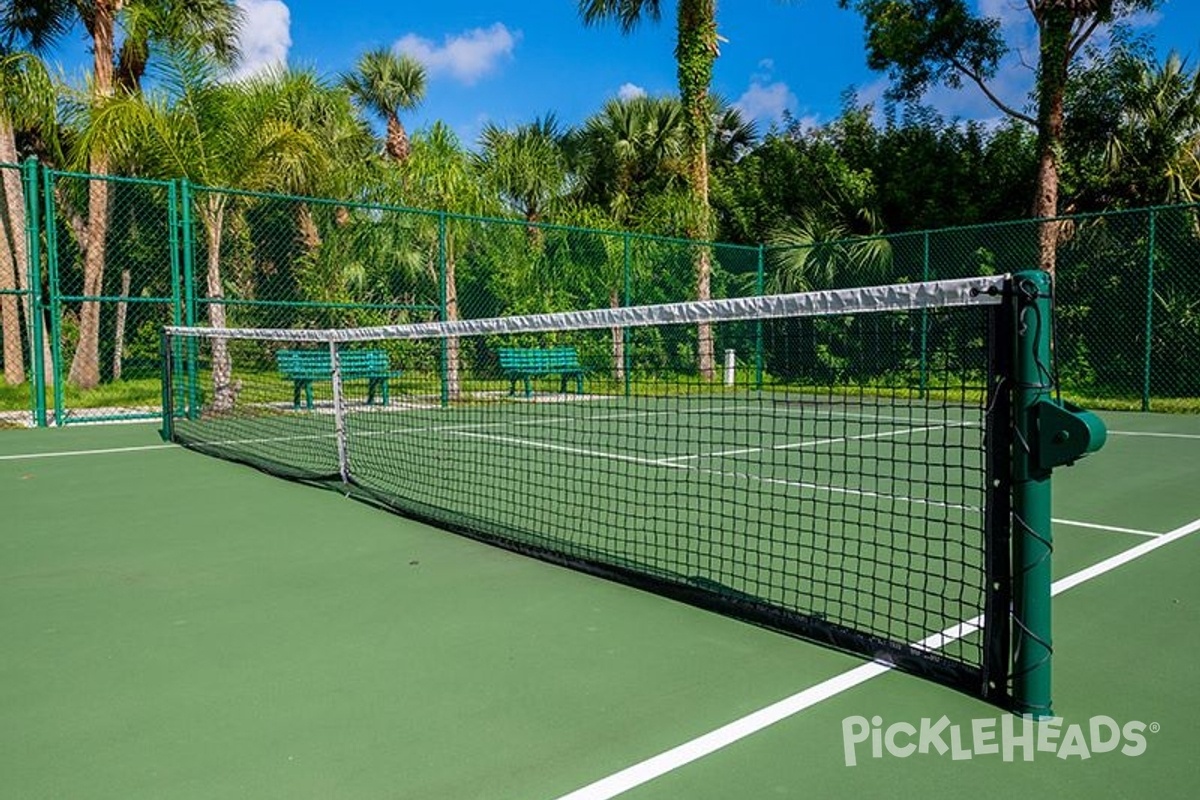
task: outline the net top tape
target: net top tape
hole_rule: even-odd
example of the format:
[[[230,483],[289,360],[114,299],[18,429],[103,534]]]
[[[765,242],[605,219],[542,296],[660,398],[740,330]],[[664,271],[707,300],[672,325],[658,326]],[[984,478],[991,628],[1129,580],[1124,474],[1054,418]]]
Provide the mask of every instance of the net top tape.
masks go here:
[[[167,326],[164,331],[169,335],[216,339],[270,340],[292,342],[352,342],[404,339],[436,339],[487,335],[552,332],[612,328],[630,328],[803,317],[906,311],[951,307],[999,305],[1002,301],[1002,291],[1008,275],[762,296],[492,318],[341,329],[298,329],[222,328]]]

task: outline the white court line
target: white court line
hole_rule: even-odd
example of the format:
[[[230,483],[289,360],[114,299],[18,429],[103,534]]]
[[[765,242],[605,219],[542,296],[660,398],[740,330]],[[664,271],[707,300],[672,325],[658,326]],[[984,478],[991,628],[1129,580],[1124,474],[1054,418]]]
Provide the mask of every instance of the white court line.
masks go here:
[[[352,433],[351,436],[360,438],[412,433],[434,433],[492,427],[579,423],[683,414],[720,414],[762,409],[764,405],[750,405],[738,406],[720,405],[710,407],[656,411],[647,410],[595,416],[570,416],[538,417],[530,419],[510,419],[501,421],[400,428]],[[0,455],[0,461],[10,461],[60,457],[123,453],[168,449],[177,446],[172,444],[160,444],[114,448]],[[336,437],[336,432],[332,430],[328,433],[221,440],[201,443],[213,446],[225,446],[247,444],[261,444],[294,441],[306,441]],[[822,416],[831,417],[881,419],[891,421],[917,421],[909,418],[891,417],[831,411]],[[971,423],[956,423],[948,421],[944,424],[966,425]]]
[[[1144,432],[1113,430],[1108,430],[1108,433],[1112,435],[1138,437],[1163,438],[1170,438],[1190,440],[1200,440],[1200,434],[1163,433],[1157,432]]]
[[[730,723],[562,796],[559,800],[607,800],[699,759],[891,670],[893,666],[872,661],[851,669]],[[1052,583],[1052,595],[1056,596],[1139,558],[1155,550],[1200,530],[1200,518],[1178,528]],[[913,646],[925,649],[937,649],[979,630],[983,619],[976,617],[916,642]]]
[[[861,419],[865,420],[910,423],[922,423],[938,425],[967,426],[985,427],[981,422],[972,420],[931,419],[927,417],[905,417],[881,414],[858,413],[832,410],[816,406],[810,406],[803,409],[794,410],[787,408],[777,409],[782,413],[789,416],[800,416],[808,420],[817,421],[828,418]]]
[[[685,412],[674,411],[645,411],[578,418],[562,416],[527,419],[511,419],[500,421],[387,429],[379,431],[363,431],[350,434],[352,438],[376,437],[412,433],[438,433],[477,428],[575,423],[582,421],[603,421],[636,417],[659,416],[677,413],[708,413],[713,409],[693,409]],[[37,459],[44,458],[137,452],[175,448],[179,445],[164,444],[80,450],[0,455],[0,461]],[[336,438],[336,431],[332,429],[327,433],[205,441],[198,444],[213,446],[225,446],[249,444],[261,444]]]
[[[664,464],[658,461],[636,457],[581,448],[554,444],[540,441],[493,434],[487,434],[468,431],[450,431],[453,435],[506,442],[534,448],[596,457],[664,468],[691,469],[683,465]]]
[[[810,482],[771,478],[757,474],[704,468],[688,467],[684,465],[666,464],[661,466],[691,468],[703,473],[723,477],[739,478],[743,480],[804,489],[826,493],[893,501],[914,505],[951,509],[972,513],[983,513],[980,507],[927,498],[920,498],[901,495],[892,495],[866,490],[820,484]]]
[[[89,450],[61,451],[52,452],[0,455],[0,461],[21,460],[26,460],[46,458],[134,452],[169,449],[179,447],[174,444],[159,444],[157,445],[150,445],[95,449]]]
[[[1137,535],[1147,537],[1158,538],[1161,534],[1156,532],[1115,526],[1105,525],[1060,518],[1052,518],[1052,522],[1058,524],[1073,527],[1100,530],[1104,531]]]
[[[659,459],[660,463],[665,463],[757,453],[762,452],[806,448],[853,441],[903,436],[951,427],[962,427],[962,423],[945,423],[923,427],[908,428],[865,434],[788,443],[766,447],[747,448],[664,458]]]

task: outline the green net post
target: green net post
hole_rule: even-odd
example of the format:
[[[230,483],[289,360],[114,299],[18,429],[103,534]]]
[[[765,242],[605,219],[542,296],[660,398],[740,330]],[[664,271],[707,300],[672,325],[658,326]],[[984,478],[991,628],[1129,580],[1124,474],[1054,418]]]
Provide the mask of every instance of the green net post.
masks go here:
[[[759,319],[755,324],[755,390],[761,390],[763,383],[764,362],[763,341],[763,322]],[[755,291],[757,296],[763,296],[765,289],[765,248],[761,243],[757,249]]]
[[[1156,211],[1152,208],[1149,212],[1147,279],[1147,286],[1145,308],[1144,349],[1144,364],[1141,408],[1143,412],[1150,411],[1151,376],[1154,282],[1156,241]]]
[[[1013,645],[1015,656],[1013,675],[1013,696],[1017,712],[1038,718],[1051,717],[1051,586],[1052,582],[1051,469],[1038,463],[1037,442],[1039,408],[1050,402],[1053,383],[1051,365],[1051,277],[1043,271],[1031,271],[1014,274],[1016,329],[1013,470]]]
[[[1100,418],[1070,403],[1053,399],[1055,386],[1052,356],[1053,309],[1051,276],[1041,270],[1014,274],[1009,286],[1015,314],[1015,355],[1012,373],[1013,438],[1012,457],[1012,546],[1013,590],[1012,617],[1014,710],[1036,718],[1051,717],[1051,668],[1052,646],[1051,623],[1052,570],[1051,477],[1054,468],[1069,465],[1104,446],[1106,429]]]
[[[439,319],[443,322],[448,321],[448,307],[447,242],[447,220],[445,212],[440,212],[437,217],[438,225],[438,251],[437,255],[439,290]],[[450,356],[449,343],[446,338],[442,338],[440,344],[441,355],[440,364],[440,399],[442,407],[448,407],[450,399],[449,360]]]
[[[29,288],[28,309],[31,318],[28,322],[30,331],[32,379],[32,409],[37,428],[47,426],[45,343],[43,337],[43,301],[41,287],[40,250],[40,231],[38,161],[34,156],[23,161],[21,170],[26,218],[26,232]]]

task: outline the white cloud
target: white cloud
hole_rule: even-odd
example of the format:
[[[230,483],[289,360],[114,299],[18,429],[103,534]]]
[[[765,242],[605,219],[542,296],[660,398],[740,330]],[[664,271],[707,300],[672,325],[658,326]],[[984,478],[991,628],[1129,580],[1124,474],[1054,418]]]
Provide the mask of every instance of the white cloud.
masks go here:
[[[486,75],[496,70],[501,61],[510,57],[521,35],[519,31],[511,33],[502,23],[498,22],[487,28],[476,28],[456,36],[446,35],[441,45],[414,34],[407,34],[394,44],[393,49],[412,56],[421,62],[431,75],[448,74],[464,84],[471,85]]]
[[[627,101],[647,96],[647,92],[643,87],[628,82],[621,85],[617,92],[617,96],[623,101]]]
[[[238,36],[241,59],[232,76],[235,80],[248,77],[272,68],[286,64],[288,52],[292,42],[290,34],[290,10],[282,0],[236,0],[243,13],[243,18]]]
[[[748,119],[772,122],[780,120],[784,111],[796,107],[797,99],[786,84],[782,82],[765,84],[756,79],[751,82],[749,87],[733,105]]]

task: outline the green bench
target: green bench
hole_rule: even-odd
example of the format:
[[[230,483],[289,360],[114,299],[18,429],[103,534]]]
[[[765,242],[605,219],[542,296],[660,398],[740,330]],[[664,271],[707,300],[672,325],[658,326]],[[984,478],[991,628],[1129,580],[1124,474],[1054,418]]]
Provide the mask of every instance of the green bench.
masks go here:
[[[511,348],[503,347],[497,349],[501,370],[510,382],[510,396],[515,394],[517,380],[523,381],[526,398],[532,396],[531,378],[555,375],[561,376],[561,392],[566,394],[568,378],[573,378],[575,382],[576,394],[582,394],[584,369],[579,360],[575,347],[535,348]]]
[[[276,353],[277,366],[281,375],[294,383],[293,407],[298,409],[300,405],[300,394],[304,392],[307,407],[310,411],[313,407],[312,384],[316,381],[332,381],[331,355],[327,347],[309,350],[281,350]],[[366,379],[368,383],[367,405],[373,404],[377,390],[384,406],[389,404],[389,380],[400,376],[403,372],[391,370],[387,353],[381,350],[343,350],[338,353],[342,383],[354,379]]]

